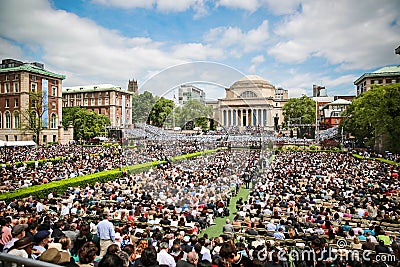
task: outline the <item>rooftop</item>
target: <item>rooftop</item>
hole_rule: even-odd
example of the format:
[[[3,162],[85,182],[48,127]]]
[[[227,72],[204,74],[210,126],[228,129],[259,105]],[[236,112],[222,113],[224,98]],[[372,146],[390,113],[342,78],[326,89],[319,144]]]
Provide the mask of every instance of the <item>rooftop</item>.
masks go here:
[[[366,78],[383,77],[387,77],[400,76],[400,65],[395,65],[393,66],[386,66],[379,69],[373,72],[364,74],[360,77],[354,82],[355,85],[359,84],[362,80]]]
[[[54,77],[55,78],[64,79],[66,78],[65,75],[57,74],[53,72],[48,71],[39,67],[35,66],[31,64],[22,64],[24,65],[8,68],[0,68],[0,73],[14,72],[17,71],[25,71],[34,73],[46,76]]]
[[[334,101],[330,103],[328,104],[330,105],[349,105],[353,102],[343,99],[338,99]]]
[[[68,87],[63,87],[62,92],[64,93],[62,94],[75,93],[81,93],[92,92],[99,91],[97,92],[108,91],[116,91],[125,93],[130,94],[135,94],[132,92],[127,91],[129,90],[124,90],[119,86],[114,85],[110,84],[99,84],[95,85],[76,86]]]
[[[400,65],[396,65],[394,66],[386,66],[379,69],[373,72],[374,73],[400,73]]]

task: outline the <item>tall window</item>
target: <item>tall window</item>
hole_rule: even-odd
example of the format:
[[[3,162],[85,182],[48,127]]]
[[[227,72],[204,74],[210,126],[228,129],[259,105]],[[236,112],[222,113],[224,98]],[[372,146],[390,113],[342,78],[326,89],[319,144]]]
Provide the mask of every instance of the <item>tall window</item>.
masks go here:
[[[5,93],[10,93],[10,84],[9,83],[5,83]]]
[[[14,101],[14,107],[18,107],[19,105],[19,98],[15,98]]]
[[[91,100],[91,106],[94,106],[95,104],[95,99],[93,97]]]
[[[51,116],[51,120],[50,125],[52,129],[58,128],[57,127],[57,118],[55,114],[53,113]]]
[[[14,85],[14,91],[15,93],[19,92],[19,83],[15,82],[17,83],[12,84]]]
[[[2,121],[2,115],[0,112],[0,130],[3,126],[2,123],[3,119]]]
[[[56,96],[57,92],[57,88],[56,87],[52,87],[52,96]]]
[[[5,115],[5,127],[6,129],[10,129],[11,127],[11,116],[10,112],[6,112]]]
[[[52,110],[55,110],[56,108],[56,102],[51,102],[51,106]]]
[[[14,114],[14,128],[17,129],[20,127],[20,121],[19,114],[20,113],[16,112]]]
[[[8,108],[9,108],[9,99],[5,99],[5,107]]]
[[[31,92],[36,92],[36,83],[32,83],[31,86]]]
[[[107,98],[105,98],[105,105],[109,105],[109,99]]]

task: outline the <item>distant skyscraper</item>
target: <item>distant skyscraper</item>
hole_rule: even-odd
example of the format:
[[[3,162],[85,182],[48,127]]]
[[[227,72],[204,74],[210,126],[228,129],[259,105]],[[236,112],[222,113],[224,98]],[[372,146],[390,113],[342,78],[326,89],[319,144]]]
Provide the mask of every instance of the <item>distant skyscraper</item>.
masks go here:
[[[181,85],[179,88],[179,93],[178,91],[179,99],[178,97],[179,104],[180,106],[184,105],[190,100],[198,100],[200,103],[205,104],[205,92],[201,89],[192,85]]]

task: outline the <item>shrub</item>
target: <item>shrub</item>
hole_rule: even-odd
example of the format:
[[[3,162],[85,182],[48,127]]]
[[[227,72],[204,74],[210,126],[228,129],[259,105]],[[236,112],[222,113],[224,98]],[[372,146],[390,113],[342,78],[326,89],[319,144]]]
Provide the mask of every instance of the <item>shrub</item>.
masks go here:
[[[87,184],[93,185],[97,182],[106,182],[117,178],[122,177],[124,171],[135,173],[139,173],[144,171],[159,164],[165,163],[165,161],[154,161],[152,162],[148,162],[125,167],[121,170],[120,168],[96,173],[72,178],[69,178],[40,185],[37,185],[5,193],[0,195],[0,201],[10,201],[27,197],[32,196],[40,198],[46,198],[50,192],[56,192],[61,194],[68,190],[69,187],[84,186]],[[191,158],[216,152],[224,148],[219,149],[210,150],[178,156],[171,159],[173,161],[177,161]],[[39,165],[49,161],[60,161],[62,158],[56,158],[54,159],[48,159],[39,161]],[[25,162],[26,164],[35,164],[35,161]]]

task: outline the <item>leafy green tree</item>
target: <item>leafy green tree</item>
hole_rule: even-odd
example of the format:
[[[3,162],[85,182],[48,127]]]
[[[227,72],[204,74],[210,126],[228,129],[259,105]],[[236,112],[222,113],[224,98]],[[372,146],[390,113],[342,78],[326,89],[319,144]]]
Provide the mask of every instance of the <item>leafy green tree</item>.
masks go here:
[[[170,115],[174,108],[174,102],[171,100],[166,99],[163,97],[160,98],[156,97],[156,101],[152,107],[151,111],[149,115],[150,124],[151,124],[158,127],[163,127],[168,116]]]
[[[189,128],[200,127],[204,130],[209,130],[209,119],[212,118],[212,108],[201,103],[197,100],[189,100],[184,106],[176,108],[175,111],[176,121],[176,125],[182,127],[183,129],[185,125],[189,125]]]
[[[74,140],[81,139],[87,140],[100,135],[105,132],[105,127],[111,124],[109,119],[104,115],[98,114],[92,111],[89,111],[83,108],[77,107],[73,107],[69,108],[63,108],[63,126],[66,127],[72,122],[74,129]]]
[[[400,134],[400,83],[381,86],[383,85],[375,85],[368,91],[355,98],[352,103],[343,114],[344,118],[340,126],[345,132],[354,136],[359,143],[363,143],[368,146],[373,146],[378,143],[382,143],[384,145],[379,149],[384,150],[400,151],[400,140],[398,137]]]
[[[151,113],[153,107],[157,100],[157,98],[153,96],[151,92],[145,91],[144,93],[132,96],[132,122],[135,123],[149,123],[150,121],[150,111]]]
[[[296,123],[300,124],[314,124],[316,115],[316,102],[312,99],[304,95],[299,98],[293,98],[289,99],[287,103],[283,106],[284,124],[287,127],[290,119],[292,124],[294,119],[298,119]]]

